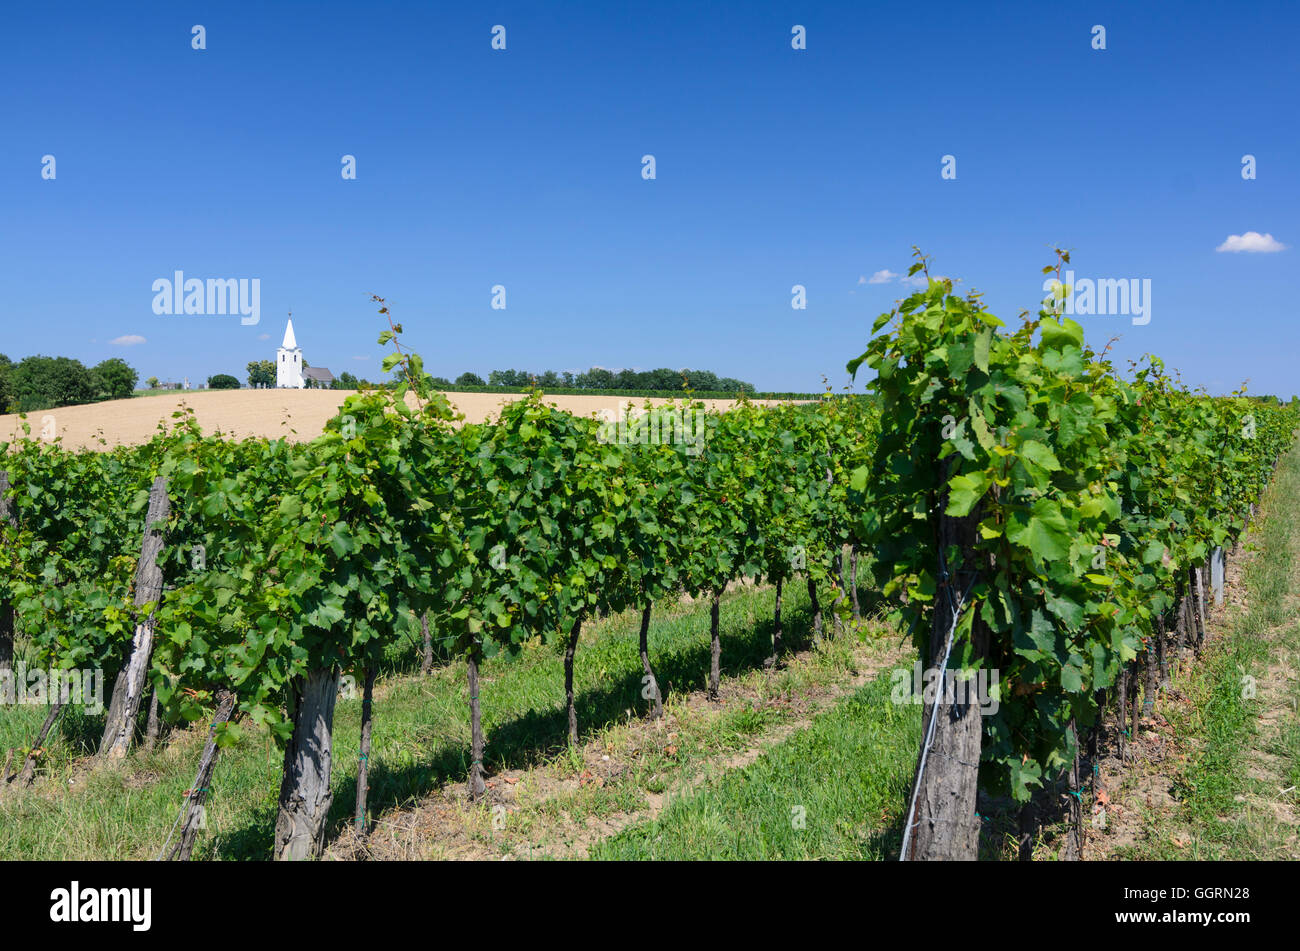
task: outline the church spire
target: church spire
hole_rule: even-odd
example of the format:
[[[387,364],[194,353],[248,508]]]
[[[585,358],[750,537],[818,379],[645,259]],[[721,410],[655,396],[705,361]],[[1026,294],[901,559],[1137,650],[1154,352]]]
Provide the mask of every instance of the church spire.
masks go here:
[[[290,313],[282,345],[277,354],[277,387],[303,388],[305,384],[303,376],[303,354],[296,341]]]

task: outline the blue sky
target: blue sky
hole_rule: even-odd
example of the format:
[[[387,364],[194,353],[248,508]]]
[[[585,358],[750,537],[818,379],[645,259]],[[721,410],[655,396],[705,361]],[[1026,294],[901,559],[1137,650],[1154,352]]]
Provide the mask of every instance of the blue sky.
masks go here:
[[[1288,3],[823,4],[290,3],[5,4],[0,22],[0,353],[70,355],[89,363],[121,355],[147,377],[202,379],[274,355],[289,309],[309,363],[378,378],[378,322],[369,294],[385,295],[431,372],[452,376],[466,369],[698,366],[781,391],[844,384],[844,363],[864,350],[873,318],[907,292],[897,279],[863,284],[879,271],[905,273],[914,243],[1006,320],[1036,306],[1053,244],[1070,247],[1079,277],[1150,279],[1151,323],[1138,327],[1123,315],[1080,318],[1092,342],[1118,334],[1117,361],[1155,351],[1190,384],[1227,392],[1249,377],[1251,392],[1299,393],[1294,295],[1300,224],[1298,7]],[[180,269],[188,277],[261,279],[261,325],[244,327],[236,317],[155,316],[151,283]],[[1267,233],[1285,248],[1273,253],[1216,252],[1228,236]],[[790,308],[792,285],[807,286],[807,310]],[[792,25],[806,26],[807,50],[791,50]],[[1258,179],[1242,180],[1242,155],[1256,156]],[[490,49],[493,25],[506,26],[506,51]],[[340,177],[342,155],[356,156],[357,180]],[[205,26],[207,50],[191,50],[192,25]],[[642,180],[641,156],[655,155],[657,179]],[[1093,25],[1106,26],[1106,50],[1091,49]],[[956,179],[940,178],[944,154],[956,156]],[[490,308],[495,284],[506,286],[507,309]],[[43,155],[55,155],[57,178],[41,179]]]

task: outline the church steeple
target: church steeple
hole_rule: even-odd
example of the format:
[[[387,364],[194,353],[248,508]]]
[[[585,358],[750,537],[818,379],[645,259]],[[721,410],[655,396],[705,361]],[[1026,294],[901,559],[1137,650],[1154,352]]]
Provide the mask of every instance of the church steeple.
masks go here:
[[[277,352],[277,388],[305,388],[302,351],[297,344],[290,314],[282,345]]]

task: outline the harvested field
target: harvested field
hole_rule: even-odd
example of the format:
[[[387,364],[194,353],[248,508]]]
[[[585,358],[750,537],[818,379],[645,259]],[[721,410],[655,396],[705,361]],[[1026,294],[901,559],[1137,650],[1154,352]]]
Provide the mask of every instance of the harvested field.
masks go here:
[[[27,417],[34,438],[40,438],[49,418],[53,419],[53,430],[69,449],[104,449],[147,442],[156,431],[159,423],[169,421],[182,406],[190,406],[205,434],[219,431],[235,438],[285,436],[291,441],[307,441],[316,437],[352,391],[267,389],[263,390],[192,390],[34,412]],[[503,404],[521,398],[520,394],[478,393],[447,393],[449,401],[470,422],[481,422],[495,415]],[[547,397],[547,401],[577,415],[591,415],[602,409],[616,409],[624,401],[640,407],[646,400],[604,395]],[[14,414],[0,416],[0,442],[23,437],[21,419]],[[714,399],[701,401],[710,409],[727,408],[735,401]],[[653,399],[655,405],[666,403],[666,399]]]

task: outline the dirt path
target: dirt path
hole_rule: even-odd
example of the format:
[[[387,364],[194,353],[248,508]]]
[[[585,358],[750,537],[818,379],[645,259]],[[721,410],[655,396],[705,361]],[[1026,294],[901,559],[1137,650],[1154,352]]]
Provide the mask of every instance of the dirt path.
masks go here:
[[[892,642],[873,638],[844,648],[850,653],[849,668],[823,682],[800,684],[818,664],[818,647],[789,657],[784,668],[774,673],[754,672],[722,683],[719,701],[710,702],[702,689],[671,699],[661,720],[635,719],[600,732],[577,750],[538,768],[502,771],[489,778],[487,796],[478,804],[469,803],[463,782],[448,784],[413,807],[380,814],[364,846],[349,828],[327,851],[326,859],[467,859],[587,858],[594,845],[636,823],[653,819],[675,798],[692,792],[717,773],[743,768],[884,670],[910,656]],[[695,742],[716,737],[728,716],[773,713],[776,721],[734,743],[722,743],[713,749],[697,749]],[[828,644],[843,646],[852,633]]]
[[[1295,785],[1288,783],[1286,761],[1276,752],[1285,742],[1284,733],[1296,725],[1300,692],[1300,526],[1295,526],[1287,535],[1288,581],[1282,604],[1282,617],[1264,629],[1262,637],[1268,651],[1268,663],[1263,675],[1253,679],[1250,685],[1255,691],[1258,708],[1251,745],[1245,756],[1246,773],[1253,786],[1237,797],[1247,814],[1263,815],[1276,834],[1277,858],[1300,859],[1300,794]],[[1296,508],[1278,506],[1275,517],[1297,520]],[[1250,604],[1243,604],[1242,612],[1250,611]]]
[[[1199,662],[1187,653],[1177,659],[1167,690],[1161,693],[1151,717],[1143,718],[1129,746],[1127,761],[1121,762],[1112,746],[1098,760],[1098,800],[1092,804],[1090,828],[1086,829],[1083,858],[1093,860],[1126,858],[1151,852],[1173,858],[1300,858],[1300,812],[1295,788],[1287,789],[1285,762],[1274,752],[1286,729],[1295,728],[1300,606],[1300,518],[1291,494],[1280,492],[1284,478],[1277,478],[1266,495],[1261,515],[1226,562],[1224,604],[1209,611],[1206,640]],[[1203,691],[1198,692],[1191,663],[1206,664],[1216,651],[1225,650],[1224,638],[1255,611],[1271,621],[1260,626],[1256,637],[1268,657],[1266,670],[1251,677],[1242,671],[1243,702],[1256,704],[1255,730],[1242,735],[1241,763],[1249,780],[1232,799],[1240,806],[1233,814],[1216,816],[1218,823],[1249,824],[1256,828],[1233,846],[1246,854],[1218,855],[1213,844],[1200,841],[1197,823],[1184,807],[1184,792],[1200,779],[1195,764],[1205,745],[1197,730]],[[1262,557],[1284,559],[1288,583],[1279,605],[1260,604],[1250,581]],[[1267,554],[1259,550],[1264,519],[1279,519],[1285,543]],[[1255,691],[1254,699],[1246,699],[1247,689]],[[1269,854],[1258,854],[1258,841]]]

